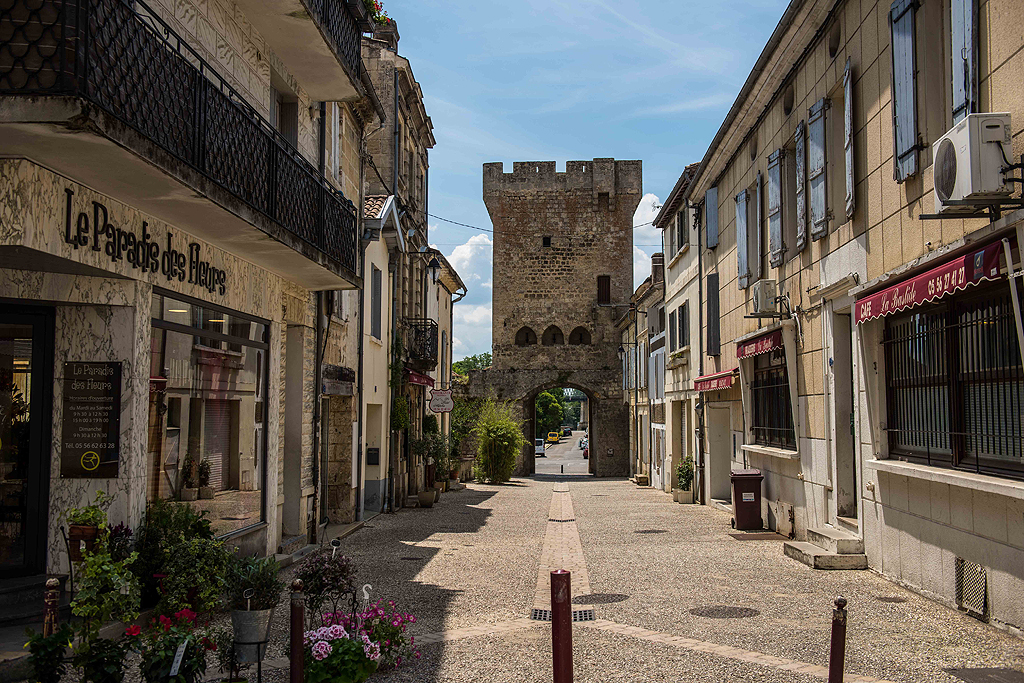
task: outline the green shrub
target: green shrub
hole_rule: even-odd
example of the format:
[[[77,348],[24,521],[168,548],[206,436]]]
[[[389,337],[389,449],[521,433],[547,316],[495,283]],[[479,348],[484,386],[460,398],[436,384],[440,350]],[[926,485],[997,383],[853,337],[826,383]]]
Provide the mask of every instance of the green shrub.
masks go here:
[[[514,407],[509,403],[497,403],[489,399],[482,406],[475,430],[479,440],[477,457],[474,467],[474,473],[477,478],[488,483],[503,483],[509,481],[515,469],[518,457],[527,442],[523,434],[522,422],[515,417],[516,413]]]
[[[691,490],[694,477],[694,468],[692,456],[686,455],[682,459],[676,470],[678,485],[681,490]]]
[[[210,521],[206,516],[206,511],[199,512],[189,505],[159,500],[149,505],[143,525],[136,532],[136,549],[138,556],[131,568],[142,584],[142,604],[146,607],[154,605],[159,599],[159,579],[153,575],[167,573],[166,567],[169,557],[177,551],[178,547],[193,538],[212,539],[213,535]]]

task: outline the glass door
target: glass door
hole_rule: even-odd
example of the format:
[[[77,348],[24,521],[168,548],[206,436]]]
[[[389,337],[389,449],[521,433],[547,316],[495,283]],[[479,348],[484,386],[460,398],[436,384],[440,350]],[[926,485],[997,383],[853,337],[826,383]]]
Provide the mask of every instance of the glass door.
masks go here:
[[[45,568],[46,520],[48,509],[48,482],[49,470],[52,375],[52,313],[0,306],[0,578],[44,572]]]

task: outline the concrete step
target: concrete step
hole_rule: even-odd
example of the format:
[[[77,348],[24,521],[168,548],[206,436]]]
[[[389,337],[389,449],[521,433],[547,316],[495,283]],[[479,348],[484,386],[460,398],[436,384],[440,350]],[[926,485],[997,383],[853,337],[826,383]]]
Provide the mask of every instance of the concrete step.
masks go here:
[[[815,569],[836,570],[843,570],[866,569],[868,565],[866,554],[840,554],[826,551],[820,547],[808,542],[789,541],[784,543],[784,551],[786,555]]]
[[[807,541],[832,553],[839,554],[862,554],[864,550],[864,545],[862,540],[850,532],[830,527],[821,527],[817,528],[808,528],[807,533]]]

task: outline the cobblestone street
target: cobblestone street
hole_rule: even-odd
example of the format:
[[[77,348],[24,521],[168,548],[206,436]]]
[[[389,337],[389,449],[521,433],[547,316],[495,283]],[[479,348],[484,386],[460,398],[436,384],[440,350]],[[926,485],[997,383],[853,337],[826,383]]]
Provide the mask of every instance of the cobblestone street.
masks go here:
[[[413,632],[424,653],[420,664],[378,676],[381,681],[550,681],[550,625],[529,619],[533,608],[547,609],[547,571],[560,565],[573,571],[574,610],[594,609],[595,621],[576,623],[574,633],[576,681],[808,681],[825,679],[832,599],[841,593],[850,601],[846,681],[961,681],[944,670],[974,667],[1022,667],[1024,641],[905,590],[869,571],[814,571],[782,555],[782,540],[744,539],[730,529],[728,514],[706,507],[674,504],[668,495],[624,481],[567,478],[561,481],[517,480],[506,486],[469,485],[466,490],[447,494],[435,508],[377,517],[343,542],[343,550],[355,560],[361,582],[373,583],[372,596],[394,599],[419,617]]]

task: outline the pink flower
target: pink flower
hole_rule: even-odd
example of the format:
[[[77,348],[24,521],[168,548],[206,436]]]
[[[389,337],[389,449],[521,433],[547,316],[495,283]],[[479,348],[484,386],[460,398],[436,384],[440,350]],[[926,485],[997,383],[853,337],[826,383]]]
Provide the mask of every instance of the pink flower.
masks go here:
[[[327,639],[332,640],[348,638],[348,634],[344,628],[340,625],[336,624],[327,628]]]
[[[126,635],[131,636],[136,636],[140,635],[141,631],[140,626],[136,624],[129,627],[125,630]]]
[[[197,616],[197,613],[187,608],[185,608],[174,614],[175,619],[180,620],[185,620],[189,622],[193,622]]]
[[[332,653],[333,649],[329,642],[320,641],[315,644],[312,649],[312,654],[317,661],[321,661],[327,657]]]

